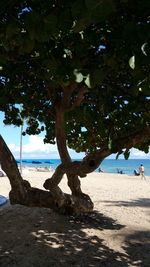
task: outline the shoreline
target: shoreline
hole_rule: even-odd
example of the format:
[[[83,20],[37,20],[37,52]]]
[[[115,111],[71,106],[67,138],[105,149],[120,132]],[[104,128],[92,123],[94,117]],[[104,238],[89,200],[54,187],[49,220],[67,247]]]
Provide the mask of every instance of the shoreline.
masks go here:
[[[118,169],[124,173],[130,175],[134,175],[134,170],[138,170],[139,172],[139,167],[142,163],[143,164],[145,168],[145,172],[146,176],[150,176],[150,159],[127,159],[129,160],[121,159],[117,159],[119,160],[113,159],[104,159],[100,166],[99,166],[95,172],[98,172],[98,168],[100,168],[104,170],[104,172],[109,173],[114,173],[114,174],[118,172]],[[27,162],[23,162],[22,166],[33,167],[31,168],[36,167],[38,168],[43,167],[50,167],[54,169],[60,164],[60,159],[24,159],[22,160]],[[35,161],[42,162],[39,164],[32,164],[33,161],[37,162]],[[82,159],[73,159],[73,161],[75,160],[79,161]],[[19,168],[19,163],[18,166]]]

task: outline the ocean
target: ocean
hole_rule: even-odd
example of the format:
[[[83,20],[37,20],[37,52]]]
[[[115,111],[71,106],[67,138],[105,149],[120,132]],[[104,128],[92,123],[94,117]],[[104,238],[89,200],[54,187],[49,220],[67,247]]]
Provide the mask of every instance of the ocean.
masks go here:
[[[114,159],[106,159],[101,163],[100,167],[104,172],[109,173],[117,173],[118,171],[118,170],[123,172],[124,174],[133,175],[134,169],[135,169],[139,170],[139,166],[142,164],[144,165],[145,169],[145,175],[150,176],[150,159],[127,159],[129,160],[121,159],[116,160]],[[22,166],[35,167],[52,167],[54,170],[59,165],[61,161],[58,159],[23,159],[22,162]],[[16,160],[19,166],[19,160]],[[75,159],[75,160],[79,160],[80,161],[79,159]],[[95,171],[98,172],[98,169]]]

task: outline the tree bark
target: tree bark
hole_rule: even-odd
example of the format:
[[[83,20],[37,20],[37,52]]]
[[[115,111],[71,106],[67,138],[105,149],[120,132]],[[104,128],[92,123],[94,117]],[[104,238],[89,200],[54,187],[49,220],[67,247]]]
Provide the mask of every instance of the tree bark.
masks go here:
[[[30,183],[22,178],[17,166],[17,164],[12,154],[6,144],[1,135],[0,136],[0,160],[1,166],[4,171],[7,175],[10,182],[11,188],[9,195],[11,204],[19,204],[28,206],[33,207],[37,206],[40,207],[44,207],[53,209],[53,210],[63,214],[79,214],[87,212],[91,212],[93,209],[93,204],[89,197],[83,194],[82,196],[78,197],[71,195],[63,193],[56,183],[51,193],[50,192],[36,188],[31,187]],[[63,175],[65,169],[64,169],[60,165],[56,171],[56,177],[60,175],[60,177]],[[56,181],[58,182],[60,178]]]
[[[62,214],[73,215],[79,215],[79,214],[92,212],[93,208],[93,204],[91,200],[87,195],[83,195],[79,197],[67,194],[63,194],[63,198],[59,197],[52,193],[48,191],[43,190],[36,188],[31,187],[29,183],[27,181],[23,181],[26,187],[26,197],[23,199],[18,197],[12,189],[9,194],[10,199],[10,203],[14,205],[15,204],[19,204],[24,205],[30,207],[42,207],[49,208],[57,212]]]
[[[29,183],[22,178],[17,166],[17,164],[12,154],[8,148],[6,144],[1,135],[0,136],[0,160],[1,166],[4,171],[7,175],[11,184],[10,199],[10,204],[20,204],[28,206],[34,206],[50,208],[61,213],[68,214],[78,214],[87,212],[91,212],[93,209],[93,204],[89,196],[82,193],[78,180],[78,176],[85,177],[89,173],[95,170],[100,164],[105,157],[109,156],[112,152],[108,148],[104,148],[92,153],[88,154],[81,162],[77,161],[71,162],[72,161],[67,159],[57,167],[55,172],[52,176],[51,179],[47,179],[44,184],[44,187],[50,191],[50,192],[31,187]],[[126,137],[119,140],[117,150],[125,148],[130,148],[141,142],[146,142],[147,138],[149,138],[150,130],[149,126],[140,132],[137,132],[132,135]],[[72,195],[64,194],[58,185],[62,178],[65,173],[68,175],[68,184],[72,191]]]
[[[19,171],[18,168],[17,164],[12,154],[8,148],[6,144],[1,135],[0,136],[0,160],[1,166],[2,168],[9,178],[11,186],[12,189],[15,194],[20,198],[24,199],[26,194],[23,182],[23,180]]]
[[[56,122],[55,126],[56,140],[58,149],[61,159],[61,160],[64,165],[67,164],[67,166],[70,165],[71,161],[70,155],[69,155],[66,142],[65,123],[64,117],[65,113],[64,106],[61,104],[63,103],[60,103],[56,105]],[[52,186],[54,191],[54,185],[57,184],[57,185],[59,184],[55,181],[60,182],[62,178],[64,173],[66,173],[68,181],[68,185],[70,188],[73,195],[77,195],[82,194],[81,188],[80,185],[80,181],[78,177],[78,175],[73,175],[75,174],[71,173],[65,168],[65,170],[62,174],[62,177],[59,173],[58,177],[57,175],[52,176],[54,177],[49,180],[49,185],[47,188],[47,189],[52,190]],[[56,194],[58,189],[59,192],[59,190],[58,186],[57,189],[55,187],[55,192]],[[67,95],[65,97],[67,100]],[[52,185],[53,182],[53,187]]]

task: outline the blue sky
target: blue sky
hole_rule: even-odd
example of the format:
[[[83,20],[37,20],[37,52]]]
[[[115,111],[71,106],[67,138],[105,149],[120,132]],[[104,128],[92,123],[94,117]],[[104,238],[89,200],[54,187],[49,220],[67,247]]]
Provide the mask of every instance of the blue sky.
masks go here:
[[[28,159],[37,159],[35,158],[44,159],[55,159],[59,158],[59,156],[56,145],[46,144],[43,143],[43,136],[45,135],[39,135],[37,136],[23,136],[23,158]],[[12,126],[5,126],[3,123],[3,115],[1,111],[0,113],[0,133],[4,139],[15,158],[19,158],[20,148],[20,128]],[[130,158],[143,159],[147,158],[150,159],[150,152],[147,154],[138,150],[132,148]],[[84,153],[77,153],[73,150],[69,149],[70,154],[72,158],[82,158],[84,155]],[[112,156],[108,158],[115,158],[115,155],[112,155]]]
[[[23,158],[28,159],[32,159],[37,158],[42,159],[55,159],[60,158],[57,149],[56,145],[46,144],[43,143],[43,140],[44,134],[39,134],[41,135],[32,136],[34,135],[30,136],[27,135],[22,137],[23,143],[22,141],[23,147]],[[11,151],[13,154],[15,158],[19,158],[20,150],[20,138],[21,128],[12,126],[7,126],[3,124],[3,120],[4,116],[2,112],[0,112],[0,133]],[[84,155],[84,153],[77,153],[69,148],[70,155],[71,153],[72,158],[82,158]]]

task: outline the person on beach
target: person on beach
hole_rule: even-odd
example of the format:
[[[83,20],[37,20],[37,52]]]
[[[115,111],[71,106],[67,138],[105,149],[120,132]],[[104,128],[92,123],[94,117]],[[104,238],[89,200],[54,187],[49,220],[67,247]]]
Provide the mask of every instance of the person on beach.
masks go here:
[[[135,176],[139,176],[140,174],[135,168],[134,170],[134,174]]]
[[[144,172],[145,170],[143,164],[141,164],[139,168],[140,176],[141,174],[141,179],[146,180]]]
[[[120,174],[124,174],[122,170],[119,170],[117,167],[117,173]]]
[[[99,167],[98,172],[105,172],[100,168]]]

